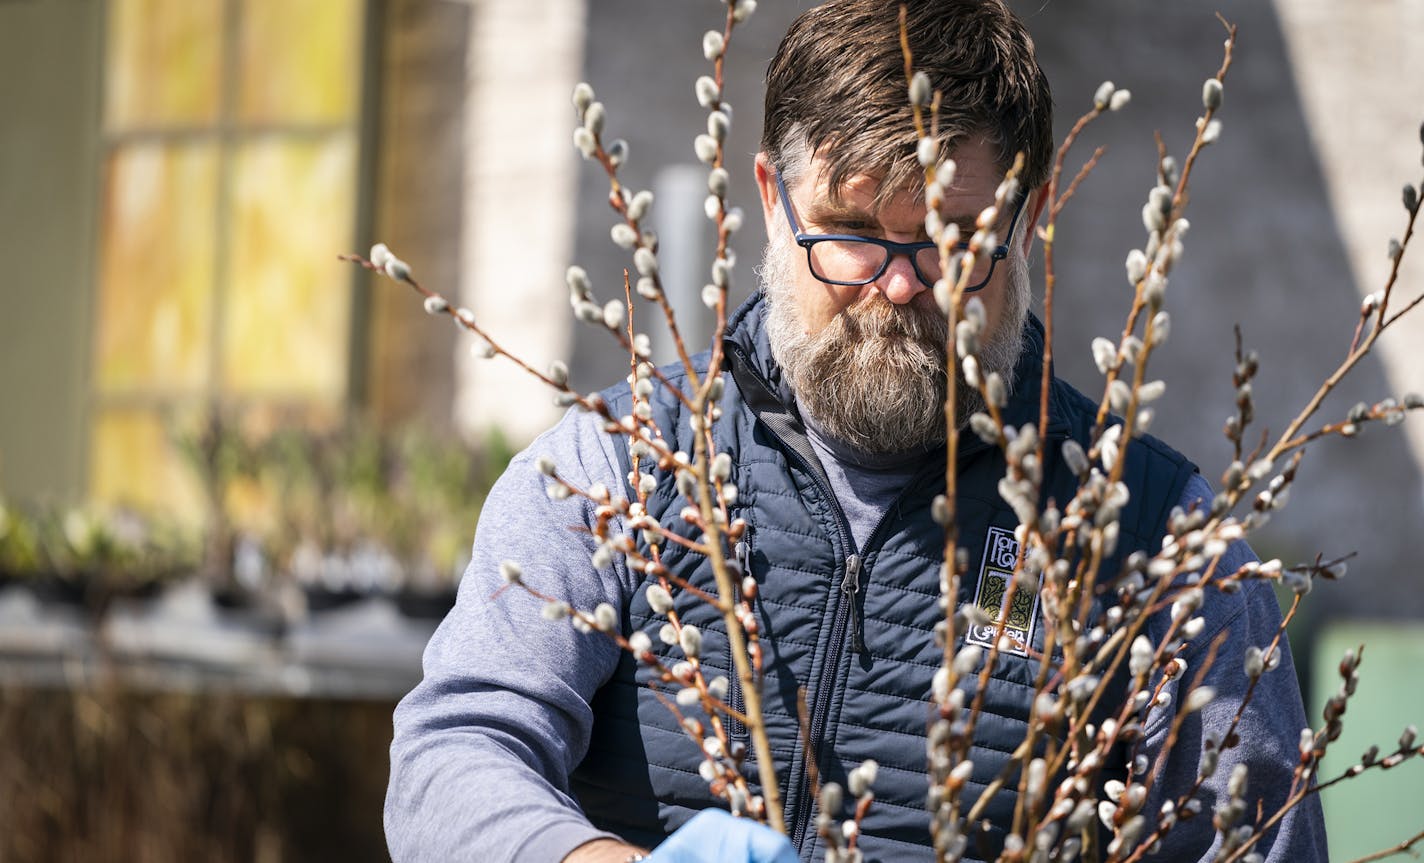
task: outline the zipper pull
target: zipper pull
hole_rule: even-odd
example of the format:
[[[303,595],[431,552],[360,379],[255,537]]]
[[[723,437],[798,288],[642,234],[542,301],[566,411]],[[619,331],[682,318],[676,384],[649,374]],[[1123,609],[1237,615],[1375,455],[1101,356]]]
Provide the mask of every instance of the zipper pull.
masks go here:
[[[855,553],[846,558],[846,570],[841,587],[845,597],[844,601],[850,603],[849,612],[851,619],[851,653],[861,653],[864,649],[861,615],[856,604],[856,595],[859,589],[859,577],[861,565],[861,558]]]
[[[734,548],[734,556],[738,564],[742,571],[743,576],[751,575],[751,551],[749,543],[744,539],[737,542]]]

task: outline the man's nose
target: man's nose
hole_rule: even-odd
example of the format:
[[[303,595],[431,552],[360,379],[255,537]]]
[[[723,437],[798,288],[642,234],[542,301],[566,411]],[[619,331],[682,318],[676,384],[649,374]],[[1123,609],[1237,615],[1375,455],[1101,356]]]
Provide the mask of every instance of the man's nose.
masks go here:
[[[892,256],[885,271],[877,281],[878,287],[887,300],[896,304],[906,304],[928,287],[920,281],[909,254],[897,254]]]

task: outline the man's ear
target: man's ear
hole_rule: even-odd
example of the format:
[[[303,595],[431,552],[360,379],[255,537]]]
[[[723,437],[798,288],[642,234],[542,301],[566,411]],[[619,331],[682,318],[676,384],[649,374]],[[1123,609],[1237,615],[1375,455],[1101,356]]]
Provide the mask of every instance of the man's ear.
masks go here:
[[[768,236],[773,236],[774,217],[779,198],[776,169],[771,163],[768,155],[763,150],[755,156],[754,172],[763,208],[765,224]]]
[[[1025,206],[1023,216],[1027,221],[1022,243],[1022,253],[1027,259],[1036,238],[1036,229],[1048,199],[1048,183],[1044,183],[1042,186],[1030,193],[1033,197]]]

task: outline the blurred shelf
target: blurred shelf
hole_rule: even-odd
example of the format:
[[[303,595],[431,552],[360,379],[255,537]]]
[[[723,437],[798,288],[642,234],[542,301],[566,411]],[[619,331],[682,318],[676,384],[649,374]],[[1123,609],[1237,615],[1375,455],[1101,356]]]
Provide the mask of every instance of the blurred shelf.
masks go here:
[[[117,599],[97,618],[77,605],[42,601],[26,587],[12,584],[0,590],[0,685],[45,688],[86,688],[111,683],[152,691],[216,691],[299,698],[392,700],[401,697],[421,679],[421,653],[439,621],[432,616],[412,617],[403,613],[396,598],[379,595],[352,599],[313,611],[298,590],[261,607],[224,607],[196,580],[172,585],[153,599]]]

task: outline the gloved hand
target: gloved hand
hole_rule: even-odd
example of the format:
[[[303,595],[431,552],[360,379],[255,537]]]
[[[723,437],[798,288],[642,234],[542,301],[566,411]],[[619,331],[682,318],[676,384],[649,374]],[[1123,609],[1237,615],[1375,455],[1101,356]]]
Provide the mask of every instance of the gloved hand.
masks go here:
[[[786,837],[749,819],[734,817],[721,809],[708,809],[702,811],[676,831],[647,857],[648,863],[797,863],[798,859],[794,848]]]

